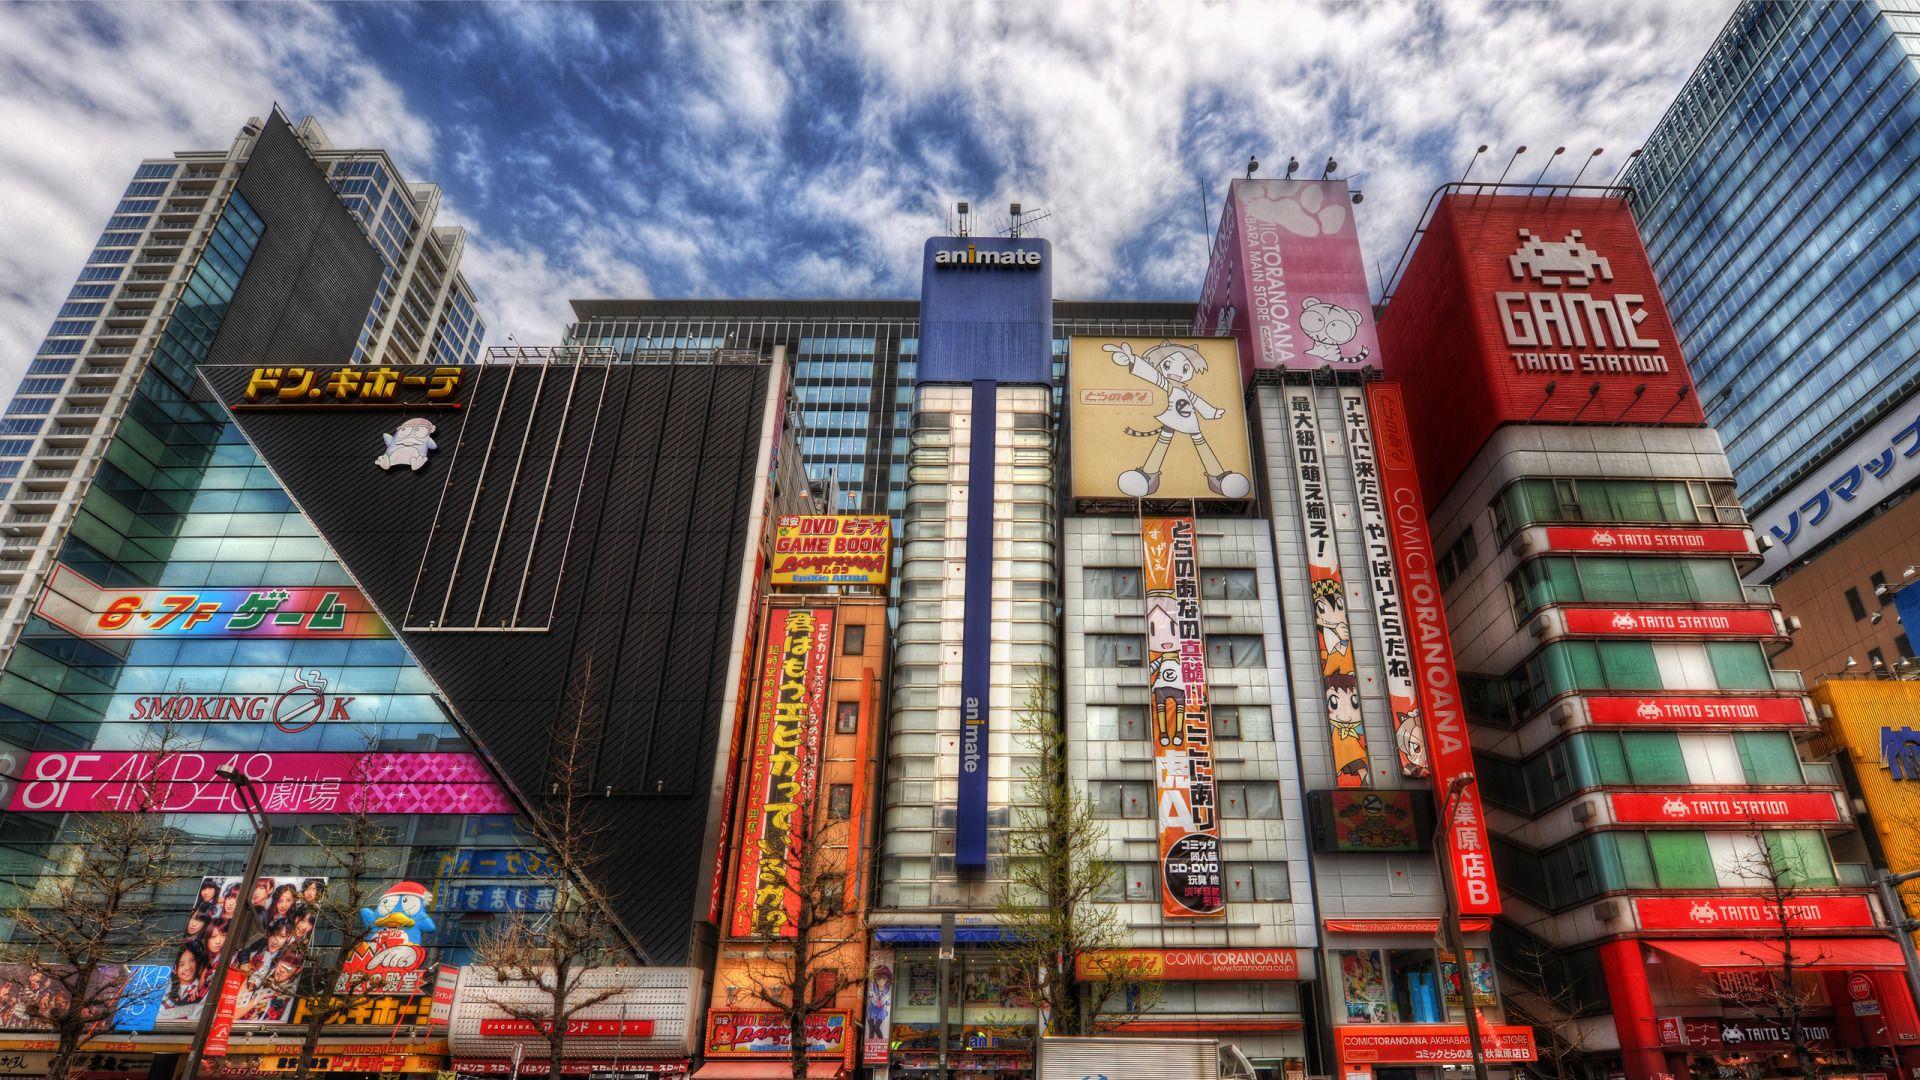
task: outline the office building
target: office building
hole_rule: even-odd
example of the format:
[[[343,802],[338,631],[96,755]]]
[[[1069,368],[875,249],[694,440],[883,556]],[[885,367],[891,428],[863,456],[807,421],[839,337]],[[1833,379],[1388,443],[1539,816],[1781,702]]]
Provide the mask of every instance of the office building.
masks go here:
[[[1822,675],[1842,671],[1849,656],[1864,670],[1869,650],[1899,660],[1892,631],[1869,623],[1878,584],[1920,561],[1920,544],[1912,527],[1880,527],[1880,538],[1841,553],[1835,549],[1901,506],[1920,480],[1920,397],[1920,182],[1909,152],[1920,132],[1920,7],[1901,1],[1750,3],[1740,4],[1624,177],[1649,257],[1674,314],[1678,346],[1688,358],[1708,420],[1718,429],[1763,550],[1746,580],[1775,585],[1781,605],[1802,627],[1779,662]],[[1861,605],[1835,602],[1848,590],[1865,598]]]
[[[1787,623],[1767,589],[1741,583],[1762,552],[1735,495],[1736,471],[1699,409],[1687,362],[1625,200],[1616,196],[1445,194],[1440,198],[1381,323],[1389,376],[1402,382],[1437,547],[1435,583],[1445,594],[1502,901],[1492,933],[1508,1012],[1549,1031],[1541,1056],[1648,1079],[1712,1069],[1910,1068],[1916,1021],[1896,945],[1866,880],[1866,849],[1834,766],[1813,756],[1814,713],[1798,674],[1771,666],[1766,650],[1786,640]]]
[[[32,361],[0,426],[0,657],[16,640],[140,379],[165,339],[175,315],[207,301],[185,290],[216,236],[213,230],[256,146],[263,123],[251,119],[226,150],[186,151],[140,163]],[[433,184],[407,184],[384,150],[335,148],[310,116],[293,128],[298,146],[324,175],[381,261],[381,277],[351,351],[355,363],[467,364],[476,360],[485,331],[460,268],[464,230],[435,223],[441,195]]]

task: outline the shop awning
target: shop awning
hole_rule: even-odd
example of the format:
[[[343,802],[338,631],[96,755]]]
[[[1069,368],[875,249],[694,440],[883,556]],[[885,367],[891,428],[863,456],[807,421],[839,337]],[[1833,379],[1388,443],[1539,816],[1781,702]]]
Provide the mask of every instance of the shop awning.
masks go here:
[[[889,944],[911,944],[938,945],[941,935],[938,927],[907,926],[886,926],[877,928],[873,932],[873,937],[878,942]],[[957,927],[953,938],[957,944],[987,944],[1016,940],[1017,936],[996,927]]]
[[[1808,970],[1897,970],[1903,967],[1902,951],[1894,941],[1884,938],[1809,938],[1797,938],[1793,944],[1793,965]],[[1752,969],[1777,967],[1783,963],[1785,950],[1780,942],[1750,939],[1693,939],[1645,942],[1652,948],[1665,955],[1705,969]]]
[[[692,1080],[786,1080],[791,1077],[791,1064],[786,1060],[721,1060],[709,1061],[693,1074]],[[844,1074],[844,1064],[836,1061],[814,1061],[808,1063],[808,1076],[814,1080],[831,1080]]]

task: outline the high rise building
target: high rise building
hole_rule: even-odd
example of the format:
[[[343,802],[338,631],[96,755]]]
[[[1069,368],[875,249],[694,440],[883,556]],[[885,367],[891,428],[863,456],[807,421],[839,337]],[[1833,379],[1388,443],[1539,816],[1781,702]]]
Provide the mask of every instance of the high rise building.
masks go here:
[[[184,151],[140,163],[0,421],[0,657],[14,644],[143,373],[161,347],[176,316],[205,302],[186,289],[217,237],[213,229],[258,141],[264,123],[254,118],[225,151]],[[301,151],[322,171],[381,261],[381,277],[351,352],[355,363],[466,365],[476,359],[485,331],[460,268],[464,230],[435,223],[441,197],[437,186],[406,183],[384,150],[335,148],[310,116],[292,129]]]
[[[1541,1056],[1649,1080],[1713,1068],[1911,1068],[1920,1034],[1895,943],[1866,879],[1867,853],[1837,771],[1805,743],[1818,729],[1799,674],[1770,664],[1767,649],[1786,639],[1788,625],[1767,589],[1741,583],[1762,552],[1735,495],[1735,469],[1701,412],[1682,348],[1624,197],[1450,192],[1439,198],[1380,326],[1390,377],[1401,380],[1438,552],[1425,602],[1444,592],[1502,902],[1492,933],[1508,1009],[1549,1032]]]
[[[1623,177],[1654,269],[1674,311],[1678,346],[1688,358],[1707,418],[1717,429],[1764,550],[1747,580],[1775,585],[1783,608],[1805,625],[1780,662],[1819,673],[1870,667],[1869,651],[1890,664],[1909,651],[1892,620],[1878,621],[1884,582],[1920,560],[1920,510],[1907,499],[1920,480],[1915,392],[1920,380],[1920,181],[1909,150],[1920,136],[1920,7],[1898,0],[1773,3],[1741,3]],[[1880,536],[1813,566],[1880,516],[1893,516]],[[1839,603],[1847,589],[1865,602]]]

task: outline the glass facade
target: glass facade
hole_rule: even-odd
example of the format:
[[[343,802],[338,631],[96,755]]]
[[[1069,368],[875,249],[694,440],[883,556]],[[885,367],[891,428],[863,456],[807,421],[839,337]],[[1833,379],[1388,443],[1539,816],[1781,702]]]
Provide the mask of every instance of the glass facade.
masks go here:
[[[1631,201],[1710,421],[1719,428],[1747,503],[1764,506],[1838,443],[1904,397],[1920,376],[1920,194],[1920,11],[1900,13],[1878,3],[1748,2],[1739,8],[1626,175]]]

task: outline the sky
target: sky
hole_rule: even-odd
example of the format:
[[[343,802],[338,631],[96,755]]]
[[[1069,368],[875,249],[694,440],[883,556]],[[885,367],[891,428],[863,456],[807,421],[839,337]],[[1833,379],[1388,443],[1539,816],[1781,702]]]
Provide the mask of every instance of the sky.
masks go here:
[[[1223,191],[1255,154],[1265,175],[1280,175],[1290,155],[1315,177],[1330,155],[1365,197],[1357,213],[1370,270],[1390,273],[1435,186],[1460,177],[1483,143],[1473,176],[1490,180],[1523,144],[1509,178],[1569,180],[1596,146],[1585,180],[1609,179],[1651,130],[1730,13],[1734,0],[1583,0],[1562,4],[877,3],[836,5],[604,4],[38,4],[0,3],[0,235],[0,388],[23,370],[140,158],[228,146],[242,124],[277,104],[293,118],[315,115],[337,147],[384,147],[410,180],[443,188],[440,222],[469,230],[464,269],[476,289],[492,343],[556,341],[577,297],[915,297],[922,241],[946,230],[955,201],[974,204],[977,232],[999,231],[1012,201],[1051,212],[1033,231],[1053,241],[1055,293],[1063,298],[1194,299]]]

